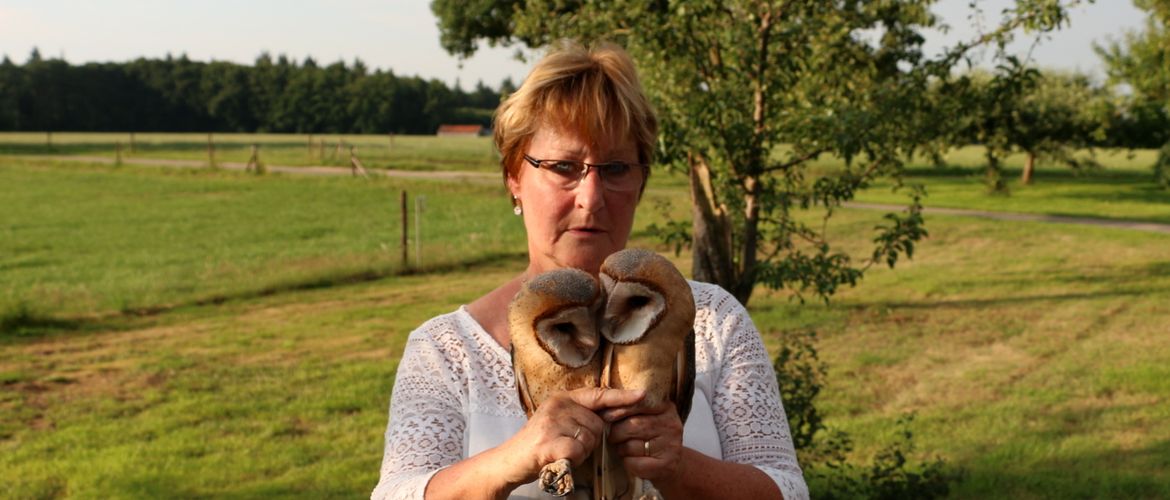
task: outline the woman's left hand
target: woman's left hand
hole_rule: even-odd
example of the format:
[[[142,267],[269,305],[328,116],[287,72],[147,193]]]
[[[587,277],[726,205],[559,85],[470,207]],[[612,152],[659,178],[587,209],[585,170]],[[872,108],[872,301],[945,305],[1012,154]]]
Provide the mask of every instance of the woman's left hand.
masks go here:
[[[678,478],[681,472],[683,445],[683,424],[673,403],[667,401],[658,407],[644,410],[629,416],[618,413],[603,415],[613,422],[610,430],[609,441],[623,459],[627,471],[638,477],[657,483],[672,482]]]

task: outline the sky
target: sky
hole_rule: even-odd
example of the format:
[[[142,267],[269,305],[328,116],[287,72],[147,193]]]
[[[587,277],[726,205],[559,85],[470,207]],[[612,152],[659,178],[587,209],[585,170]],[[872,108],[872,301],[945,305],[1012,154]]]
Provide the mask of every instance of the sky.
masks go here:
[[[298,61],[309,55],[319,63],[361,60],[369,67],[392,71],[398,75],[440,79],[450,85],[458,80],[464,89],[471,89],[479,80],[494,88],[507,76],[519,84],[532,65],[514,59],[515,48],[490,48],[483,44],[475,56],[463,62],[441,50],[435,18],[429,7],[430,0],[334,0],[330,2],[297,0],[204,0],[200,2],[165,0],[0,0],[0,54],[22,64],[35,46],[44,57],[61,57],[73,64],[128,61],[140,57],[155,58],[184,54],[194,60],[217,60],[251,64],[260,53],[285,54]],[[1044,39],[1031,52],[1031,37],[1012,48],[1042,67],[1088,72],[1099,77],[1104,73],[1091,45],[1143,25],[1142,13],[1128,0],[1098,0],[1093,4],[1074,8],[1069,27]],[[971,38],[979,32],[979,26],[991,26],[1010,0],[976,0],[985,17],[969,18],[968,0],[941,0],[934,10],[951,26],[950,33],[928,36],[927,50],[937,50],[949,41]]]

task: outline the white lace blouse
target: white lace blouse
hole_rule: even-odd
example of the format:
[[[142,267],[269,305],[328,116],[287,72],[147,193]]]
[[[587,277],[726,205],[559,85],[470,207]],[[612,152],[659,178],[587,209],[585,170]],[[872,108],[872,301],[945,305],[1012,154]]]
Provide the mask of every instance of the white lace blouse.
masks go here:
[[[526,417],[518,399],[509,353],[498,343],[462,308],[429,320],[410,335],[399,366],[391,398],[389,424],[385,434],[385,448],[379,483],[371,494],[372,499],[421,499],[429,479],[440,469],[503,443],[524,425]],[[753,465],[773,478],[786,499],[808,498],[808,490],[797,460],[769,356],[753,323],[737,300],[718,286],[691,281],[696,305],[696,379],[693,406],[684,428],[684,445],[717,459]],[[510,498],[551,498],[532,482],[513,491]]]

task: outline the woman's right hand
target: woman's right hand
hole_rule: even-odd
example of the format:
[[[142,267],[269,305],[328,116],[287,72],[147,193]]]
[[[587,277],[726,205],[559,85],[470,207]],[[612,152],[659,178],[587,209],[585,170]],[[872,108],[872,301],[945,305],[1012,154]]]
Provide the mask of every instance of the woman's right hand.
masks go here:
[[[636,404],[644,397],[644,391],[594,388],[585,388],[557,393],[543,402],[522,428],[511,438],[500,446],[504,458],[503,467],[504,478],[515,487],[534,481],[544,466],[560,459],[569,459],[574,466],[580,465],[599,443],[606,423],[597,413],[607,409],[625,407]]]

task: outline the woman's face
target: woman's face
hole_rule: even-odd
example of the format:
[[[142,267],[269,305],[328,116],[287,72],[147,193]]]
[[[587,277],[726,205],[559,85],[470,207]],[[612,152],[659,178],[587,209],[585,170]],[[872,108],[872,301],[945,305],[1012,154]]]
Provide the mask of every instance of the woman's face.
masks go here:
[[[530,262],[529,270],[534,274],[564,267],[575,267],[597,275],[601,263],[607,256],[625,247],[631,228],[640,191],[614,191],[605,189],[596,169],[591,168],[575,188],[567,189],[555,185],[554,174],[522,162],[517,176],[509,179],[509,188],[522,208],[527,237]],[[633,141],[627,138],[590,144],[588,140],[568,130],[545,126],[534,135],[526,152],[528,156],[541,160],[570,160],[598,163],[621,161],[636,165],[638,157]]]

